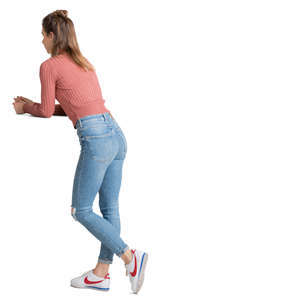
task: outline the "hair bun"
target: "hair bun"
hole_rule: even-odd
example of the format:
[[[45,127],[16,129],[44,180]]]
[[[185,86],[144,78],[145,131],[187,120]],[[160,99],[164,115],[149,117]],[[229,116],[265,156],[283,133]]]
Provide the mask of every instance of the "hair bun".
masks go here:
[[[69,17],[68,16],[68,11],[66,10],[56,10],[54,13],[59,16],[61,16],[65,18]]]

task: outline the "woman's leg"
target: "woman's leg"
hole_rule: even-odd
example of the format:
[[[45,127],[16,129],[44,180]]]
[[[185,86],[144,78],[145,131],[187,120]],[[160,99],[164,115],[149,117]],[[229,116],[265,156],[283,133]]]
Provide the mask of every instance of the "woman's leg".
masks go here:
[[[121,228],[119,210],[119,194],[121,186],[122,178],[123,166],[127,151],[126,141],[123,133],[119,127],[115,125],[116,136],[118,140],[119,147],[119,151],[115,158],[112,162],[107,169],[101,186],[99,192],[99,207],[102,214],[104,218],[110,222],[116,229],[120,235]],[[113,260],[114,253],[103,243],[101,243],[100,253],[98,259],[98,263],[95,268],[95,273],[102,274],[98,276],[104,275],[108,272],[109,264],[112,264]],[[122,258],[126,265],[130,260],[132,256],[130,249],[128,249]]]
[[[103,217],[113,225],[118,233],[119,235],[121,226],[120,224],[119,205],[119,194],[121,185],[122,177],[122,170],[124,159],[114,159],[107,169],[101,186],[99,192],[99,207]],[[114,254],[110,248],[103,243],[101,243],[100,253],[98,259],[99,267],[95,268],[98,270],[103,269],[108,270],[107,264],[112,264]]]
[[[114,253],[121,257],[129,248],[127,244],[120,238],[119,231],[110,222],[93,212],[93,202],[102,184],[106,171],[118,152],[118,141],[115,134],[107,137],[84,140],[82,142],[82,150],[79,159],[74,179],[72,199],[72,215],[76,221],[79,221],[85,228]]]

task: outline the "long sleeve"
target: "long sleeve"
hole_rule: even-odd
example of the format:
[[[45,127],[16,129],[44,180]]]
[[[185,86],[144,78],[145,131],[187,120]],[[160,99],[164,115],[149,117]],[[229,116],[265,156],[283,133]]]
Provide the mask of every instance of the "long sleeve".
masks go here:
[[[39,71],[41,86],[41,104],[39,103],[29,104],[25,103],[23,107],[25,113],[29,113],[35,116],[48,118],[52,116],[55,112],[55,92],[56,78],[55,73],[51,70],[51,66],[47,62],[43,62],[40,67],[40,73]],[[58,107],[56,111],[61,111]]]

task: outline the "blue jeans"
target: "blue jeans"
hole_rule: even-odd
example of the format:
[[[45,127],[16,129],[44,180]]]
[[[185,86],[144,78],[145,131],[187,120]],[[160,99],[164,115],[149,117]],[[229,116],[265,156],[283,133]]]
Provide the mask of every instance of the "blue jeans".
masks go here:
[[[93,235],[101,242],[100,253],[98,257],[98,262],[112,264],[114,254],[120,256],[129,249],[128,245],[120,238],[119,194],[122,177],[122,169],[127,150],[127,143],[124,135],[121,129],[117,123],[111,116],[109,112],[86,116],[77,120],[75,126],[81,147],[81,150],[74,178],[73,186],[71,212],[74,219],[80,223]],[[99,196],[99,207],[103,217],[93,212],[93,202],[98,192]]]

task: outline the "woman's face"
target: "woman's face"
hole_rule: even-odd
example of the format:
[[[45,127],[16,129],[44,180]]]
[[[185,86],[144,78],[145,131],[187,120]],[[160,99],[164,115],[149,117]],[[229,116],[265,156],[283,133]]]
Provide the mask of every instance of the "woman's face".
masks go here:
[[[42,27],[42,32],[43,38],[42,42],[45,48],[48,53],[51,53],[51,51],[53,43],[53,39],[54,35],[53,32],[49,32],[51,33],[47,36],[47,35],[43,28]]]

